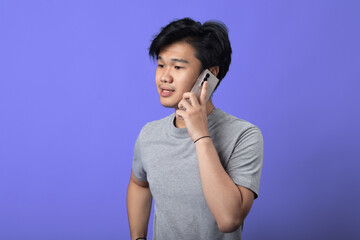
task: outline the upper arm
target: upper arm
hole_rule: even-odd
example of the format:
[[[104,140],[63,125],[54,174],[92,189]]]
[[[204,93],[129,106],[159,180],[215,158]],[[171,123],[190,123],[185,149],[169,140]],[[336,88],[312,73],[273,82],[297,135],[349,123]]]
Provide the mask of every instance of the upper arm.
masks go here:
[[[243,133],[241,137],[238,141],[234,150],[227,168],[228,173],[233,180],[237,186],[241,196],[241,201],[240,216],[242,223],[250,211],[255,198],[257,197],[260,180],[261,171],[262,167],[263,141],[262,136],[260,130],[256,127],[252,127]]]
[[[146,185],[147,181],[147,174],[145,169],[143,160],[144,158],[141,149],[142,148],[141,133],[140,133],[135,143],[134,149],[134,153],[132,165],[131,176],[130,181],[140,186]]]
[[[241,206],[241,210],[240,208],[241,214],[241,222],[243,222],[248,214],[251,208],[254,201],[254,194],[252,191],[245,187],[237,185],[241,195],[241,201],[242,199]]]
[[[130,183],[133,183],[141,187],[145,188],[149,188],[149,183],[146,181],[141,181],[137,179],[134,175],[132,170],[131,169]]]
[[[257,196],[259,188],[263,157],[263,141],[262,136],[260,130],[256,127],[251,127],[241,134],[235,145],[234,149],[228,162],[226,167],[226,171],[235,183],[236,185],[241,186],[247,190],[240,190],[245,194],[244,196],[252,195],[255,200]]]

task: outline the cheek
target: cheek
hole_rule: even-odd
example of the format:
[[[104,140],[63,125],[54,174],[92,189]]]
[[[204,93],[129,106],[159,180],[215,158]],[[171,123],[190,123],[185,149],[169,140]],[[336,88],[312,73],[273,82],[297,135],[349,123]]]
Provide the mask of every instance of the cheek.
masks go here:
[[[159,75],[157,71],[155,74],[155,81],[156,85],[159,85],[160,83],[160,73]]]
[[[155,75],[156,80],[159,79],[160,79],[160,78],[163,73],[163,71],[164,69],[157,67],[156,66]]]
[[[195,82],[196,82],[197,76],[193,75],[191,75],[187,77],[186,82],[184,82],[184,88],[186,85],[186,91],[191,91],[192,88]]]
[[[191,72],[187,72],[189,73],[184,74],[181,76],[181,80],[182,84],[188,88],[188,86],[194,85],[193,84],[196,80],[197,76]]]
[[[155,72],[155,80],[158,81],[159,75],[159,71],[157,69]]]

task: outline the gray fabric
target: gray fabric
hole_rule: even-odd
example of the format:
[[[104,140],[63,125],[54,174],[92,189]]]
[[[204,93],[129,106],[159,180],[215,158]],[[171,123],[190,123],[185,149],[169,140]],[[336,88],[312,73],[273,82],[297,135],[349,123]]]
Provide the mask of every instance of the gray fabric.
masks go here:
[[[203,194],[197,162],[196,149],[185,128],[177,128],[173,125],[175,113],[165,118],[146,124],[141,131],[135,145],[133,164],[132,168],[134,176],[141,181],[148,181],[155,205],[153,240],[172,239],[241,239],[242,227],[232,233],[222,233],[218,228],[216,222],[207,205]],[[263,140],[260,130],[250,123],[232,116],[216,108],[208,117],[208,128],[223,166],[226,171],[236,184],[248,188],[254,192],[257,198],[259,190],[259,185],[262,166],[263,150]]]

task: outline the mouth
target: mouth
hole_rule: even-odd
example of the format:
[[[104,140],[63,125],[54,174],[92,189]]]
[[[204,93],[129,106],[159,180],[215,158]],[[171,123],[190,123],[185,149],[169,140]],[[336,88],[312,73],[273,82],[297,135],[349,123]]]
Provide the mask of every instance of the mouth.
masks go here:
[[[168,88],[160,87],[160,96],[164,97],[168,97],[172,95],[175,91],[175,90]]]
[[[162,92],[174,92],[174,90],[171,90],[161,89]]]

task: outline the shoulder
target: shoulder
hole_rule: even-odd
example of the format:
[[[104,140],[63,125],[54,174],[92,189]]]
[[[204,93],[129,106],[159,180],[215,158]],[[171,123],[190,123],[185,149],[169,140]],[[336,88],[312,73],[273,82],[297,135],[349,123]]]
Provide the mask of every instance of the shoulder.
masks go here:
[[[173,115],[175,114],[171,114],[171,115],[165,117],[161,119],[152,121],[145,124],[141,130],[139,136],[140,137],[142,137],[152,135],[160,132],[164,130],[164,128],[168,127],[174,116]]]
[[[218,109],[216,113],[216,121],[214,125],[214,128],[219,129],[222,134],[235,136],[240,139],[246,135],[250,135],[257,138],[261,138],[262,140],[262,135],[260,130],[259,127],[247,121],[234,116],[223,111],[219,109]]]

